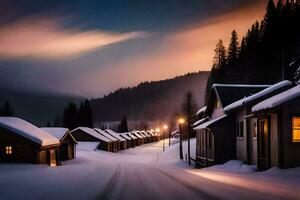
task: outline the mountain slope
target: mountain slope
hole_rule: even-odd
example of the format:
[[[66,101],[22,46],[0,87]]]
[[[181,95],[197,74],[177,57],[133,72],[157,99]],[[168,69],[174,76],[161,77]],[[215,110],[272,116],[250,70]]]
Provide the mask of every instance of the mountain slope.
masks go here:
[[[122,88],[102,98],[91,100],[92,109],[95,122],[120,120],[123,116],[127,116],[129,120],[142,120],[151,121],[161,119],[166,119],[176,112],[179,109],[180,105],[183,101],[184,96],[187,91],[192,91],[198,106],[203,106],[207,79],[209,75],[209,72],[199,72],[197,73],[191,73],[171,79],[161,81],[147,82],[142,83],[135,87],[131,88]]]

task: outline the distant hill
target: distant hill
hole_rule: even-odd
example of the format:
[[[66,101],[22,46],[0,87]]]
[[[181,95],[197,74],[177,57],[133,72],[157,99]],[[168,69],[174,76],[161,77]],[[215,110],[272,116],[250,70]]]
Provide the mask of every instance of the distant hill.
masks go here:
[[[92,109],[93,109],[94,122],[115,121],[120,120],[124,115],[130,120],[139,120],[152,121],[160,119],[166,119],[179,110],[180,106],[183,101],[184,96],[187,91],[191,91],[192,92],[199,107],[204,105],[206,84],[210,72],[199,72],[197,73],[191,73],[166,80],[149,82],[142,83],[135,87],[129,88],[122,88],[102,98],[91,100]]]
[[[59,95],[55,95],[37,94],[24,93],[16,91],[0,90],[0,105],[2,106],[5,101],[9,101],[14,111],[14,116],[17,116],[29,121],[39,126],[45,126],[48,121],[52,123],[56,116],[61,114],[63,111],[65,106],[70,102],[75,102],[77,103],[84,99],[77,97]]]

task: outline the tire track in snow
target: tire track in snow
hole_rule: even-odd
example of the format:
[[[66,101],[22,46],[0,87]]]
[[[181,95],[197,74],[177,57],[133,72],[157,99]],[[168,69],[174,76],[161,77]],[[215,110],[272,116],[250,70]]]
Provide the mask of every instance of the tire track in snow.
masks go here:
[[[118,163],[115,169],[114,173],[109,181],[105,185],[105,186],[102,190],[102,192],[98,195],[96,199],[101,200],[106,200],[110,199],[116,186],[120,176],[120,172],[121,168],[120,163]]]

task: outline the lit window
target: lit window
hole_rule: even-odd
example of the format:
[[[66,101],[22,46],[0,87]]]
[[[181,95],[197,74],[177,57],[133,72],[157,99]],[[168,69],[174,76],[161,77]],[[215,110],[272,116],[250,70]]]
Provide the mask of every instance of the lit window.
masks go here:
[[[6,153],[7,155],[11,155],[12,153],[12,146],[6,146]]]
[[[292,141],[295,142],[300,142],[300,117],[293,117],[292,120]]]

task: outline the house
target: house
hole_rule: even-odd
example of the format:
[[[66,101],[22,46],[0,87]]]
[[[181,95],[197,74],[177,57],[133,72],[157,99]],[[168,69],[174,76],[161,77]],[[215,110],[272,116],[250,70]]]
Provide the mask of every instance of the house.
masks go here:
[[[109,139],[108,138],[103,136],[97,132],[93,129],[86,127],[79,127],[71,131],[71,133],[76,140],[76,141],[81,142],[100,142],[99,146],[98,144],[98,149],[106,151],[113,152],[114,151],[113,146],[113,142]]]
[[[150,139],[150,142],[155,142],[155,135],[152,131],[148,130],[145,132],[149,135]]]
[[[134,139],[133,139],[127,135],[125,134],[127,133],[119,133],[119,135],[127,141],[127,148],[134,147],[135,147],[135,144]]]
[[[129,132],[128,133],[124,133],[124,134],[133,139],[134,143],[134,146],[138,146],[141,145],[141,139],[137,137],[133,134]]]
[[[112,141],[112,144],[113,152],[116,152],[120,150],[120,141],[114,137],[110,135],[110,134],[105,131],[98,128],[95,128],[94,130],[103,136],[107,138]]]
[[[205,117],[205,111],[206,113],[207,106],[203,106],[203,107],[199,109],[196,113],[196,115],[197,115],[199,119],[201,119]]]
[[[257,164],[257,119],[252,113],[251,108],[256,104],[266,99],[284,91],[292,87],[293,83],[289,81],[285,80],[275,84],[261,91],[247,97],[241,99],[226,106],[224,110],[227,115],[235,115],[235,122],[236,144],[236,155],[238,160],[241,160],[248,164],[255,165]]]
[[[140,145],[144,144],[144,137],[140,135],[137,131],[133,131],[132,130],[131,135],[135,136],[138,140],[138,145]]]
[[[77,142],[70,132],[69,133],[69,129],[66,128],[54,127],[40,128],[43,130],[49,133],[60,141],[59,152],[59,160],[62,161],[73,159],[75,158],[76,154],[76,146]]]
[[[145,142],[146,143],[150,143],[151,141],[151,135],[147,134],[146,131],[142,130],[143,131],[139,131],[141,135],[143,135],[145,139],[144,138]]]
[[[209,121],[207,121],[199,125],[194,128],[197,132],[196,155],[196,160],[197,166],[208,166],[216,164],[220,164],[232,159],[236,159],[236,149],[235,126],[235,117],[232,115],[227,115],[224,110],[225,107],[232,103],[241,99],[246,96],[249,96],[258,92],[268,87],[270,85],[248,85],[226,84],[213,84],[207,104],[203,117],[209,117]]]
[[[59,163],[59,151],[58,151],[60,143],[59,139],[58,139],[47,132],[22,119],[14,117],[0,117],[0,162],[22,162],[38,164],[47,164],[51,166],[57,166]]]
[[[300,166],[300,84],[294,87],[269,98],[253,106],[252,110],[257,118],[257,148],[258,158],[257,165],[259,170],[264,170],[274,166],[281,168],[288,168],[298,166]]]
[[[123,150],[129,148],[127,144],[127,140],[122,137],[117,133],[112,130],[108,129],[106,129],[105,132],[106,132],[112,136],[113,137],[119,140],[120,148],[120,150]]]

